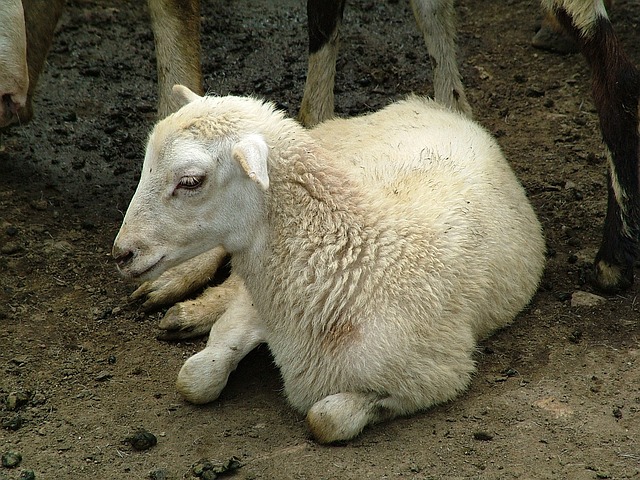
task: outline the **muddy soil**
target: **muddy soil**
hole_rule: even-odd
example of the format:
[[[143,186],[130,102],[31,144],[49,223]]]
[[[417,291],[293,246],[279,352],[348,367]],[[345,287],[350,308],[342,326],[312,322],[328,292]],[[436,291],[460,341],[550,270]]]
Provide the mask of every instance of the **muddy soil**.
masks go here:
[[[637,283],[630,291],[585,302],[585,292],[594,293],[588,282],[590,264],[599,243],[606,202],[605,161],[589,86],[589,69],[580,55],[561,56],[533,49],[529,43],[541,16],[535,0],[458,0],[460,59],[467,92],[477,120],[496,136],[527,191],[543,223],[549,249],[547,269],[538,295],[513,324],[481,343],[477,353],[478,369],[470,389],[456,400],[417,415],[368,428],[358,439],[335,446],[320,446],[310,440],[303,419],[286,405],[278,373],[265,347],[249,355],[232,376],[220,399],[206,407],[186,404],[175,391],[174,380],[183,361],[203,347],[204,339],[170,344],[156,340],[161,312],[146,312],[128,297],[135,287],[120,279],[108,252],[137,181],[147,135],[154,120],[156,90],[153,42],[144,1],[72,0],[64,14],[40,86],[34,122],[2,135],[0,158],[0,452],[20,452],[22,461],[15,468],[0,468],[0,478],[27,478],[31,470],[37,479],[87,479],[202,478],[202,459],[222,464],[235,457],[242,465],[228,475],[240,479],[372,479],[511,478],[550,479],[640,478],[640,327]],[[218,94],[253,94],[273,100],[294,116],[301,100],[306,68],[306,37],[304,3],[297,0],[209,1],[203,4],[203,61],[208,91]],[[376,109],[410,92],[431,94],[430,65],[407,2],[356,0],[346,8],[337,82],[337,113],[346,116]],[[632,57],[640,60],[640,3],[619,0],[612,18]],[[156,435],[157,445],[137,451],[127,439],[142,429]]]

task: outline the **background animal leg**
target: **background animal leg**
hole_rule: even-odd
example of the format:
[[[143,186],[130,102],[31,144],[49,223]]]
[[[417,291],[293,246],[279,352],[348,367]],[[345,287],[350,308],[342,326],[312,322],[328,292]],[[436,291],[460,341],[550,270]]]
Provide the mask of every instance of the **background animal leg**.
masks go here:
[[[456,58],[456,37],[455,14],[452,0],[412,0],[411,2],[416,20],[424,38],[430,58],[433,70],[434,96],[436,100],[452,109],[460,112],[471,118],[472,110],[466,98]]]
[[[640,73],[626,55],[612,27],[603,4],[593,9],[591,16],[586,16],[580,10],[578,2],[554,2],[553,11],[561,25],[573,36],[592,69],[592,91],[600,122],[600,126],[606,147],[609,166],[608,203],[602,242],[594,263],[594,283],[602,290],[612,292],[627,288],[633,283],[635,258],[637,254],[638,226],[640,211],[640,196],[638,178],[639,135],[638,131],[639,121],[638,111],[640,91]]]
[[[341,23],[346,0],[337,0],[326,2],[315,0],[308,0],[307,5],[309,44],[309,59],[307,76],[298,119],[304,126],[311,127],[334,116],[334,89],[337,57],[339,45],[339,28]]]
[[[201,69],[200,44],[200,7],[199,0],[148,0],[156,51],[158,83],[159,90],[158,97],[158,115],[160,119],[178,110],[180,105],[172,98],[171,89],[176,84],[183,84],[199,95],[203,95],[203,82]]]
[[[64,6],[64,0],[23,0],[23,4],[27,46],[27,59],[29,82],[26,105],[18,110],[18,122],[22,124],[29,122],[33,116],[32,100],[37,86],[39,77],[44,67],[45,61],[53,39],[54,33]]]

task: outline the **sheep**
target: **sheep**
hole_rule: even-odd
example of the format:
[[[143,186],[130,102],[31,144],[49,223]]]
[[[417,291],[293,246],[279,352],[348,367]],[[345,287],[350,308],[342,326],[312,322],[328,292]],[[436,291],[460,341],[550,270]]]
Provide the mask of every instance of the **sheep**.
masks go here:
[[[305,415],[314,438],[323,444],[354,438],[369,424],[420,411],[449,400],[467,388],[473,372],[475,342],[512,321],[534,296],[544,267],[545,245],[539,223],[522,187],[492,137],[473,121],[428,99],[413,96],[371,114],[349,119],[333,119],[309,131],[265,101],[249,97],[201,97],[181,85],[173,88],[182,109],[156,124],[149,139],[140,179],[111,252],[123,276],[145,280],[219,246],[232,255],[231,278],[237,289],[224,314],[213,324],[206,349],[187,360],[178,375],[177,388],[190,403],[207,403],[217,398],[239,361],[259,343],[266,342],[282,375],[285,395],[294,409]]]
[[[23,7],[20,0],[6,0],[0,11],[0,23],[3,27],[0,32],[0,127],[9,123],[18,110],[26,105],[28,85],[29,81],[26,58],[26,38]]]
[[[584,2],[579,0],[542,0],[542,7],[571,37],[593,68],[593,95],[598,112],[608,160],[608,204],[600,247],[593,262],[592,284],[601,291],[610,293],[628,289],[633,283],[639,231],[640,199],[637,174],[640,138],[638,131],[638,102],[640,75],[633,63],[629,60],[608,19],[605,6],[611,1]],[[333,117],[333,83],[339,31],[345,0],[330,1],[322,10],[316,1],[308,0],[309,35],[309,67],[305,92],[298,118],[307,126]],[[413,9],[440,13],[417,22],[422,29],[431,24],[441,26],[431,37],[436,46],[440,45],[438,38],[445,38],[439,59],[434,66],[436,99],[460,98],[460,105],[449,102],[449,106],[470,116],[465,106],[464,88],[453,81],[442,83],[436,82],[438,65],[446,67],[442,75],[446,78],[455,78],[458,74],[455,50],[448,40],[455,39],[455,26],[450,2],[439,1],[433,2],[415,0]],[[133,296],[147,299],[145,304],[150,307],[178,299],[204,284],[206,279],[212,276],[218,264],[209,264],[201,259],[192,259],[182,270],[168,271],[157,280],[143,283]],[[207,331],[216,315],[204,308],[198,308],[191,303],[177,303],[169,311],[159,326],[164,330],[163,338],[189,338]],[[204,292],[203,305],[216,304],[217,289]],[[451,94],[448,98],[445,90],[439,90],[437,85],[449,86]],[[203,282],[192,282],[193,277],[201,278]],[[425,38],[429,42],[428,32],[424,32]],[[316,109],[308,114],[309,108]]]

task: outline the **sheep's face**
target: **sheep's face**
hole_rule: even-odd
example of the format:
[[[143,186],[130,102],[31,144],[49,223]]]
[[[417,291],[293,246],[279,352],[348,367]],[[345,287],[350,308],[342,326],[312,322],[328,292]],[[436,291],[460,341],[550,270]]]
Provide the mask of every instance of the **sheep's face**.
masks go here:
[[[268,149],[262,137],[255,135],[246,135],[240,140],[226,136],[203,139],[192,131],[167,128],[161,121],[150,137],[139,184],[125,216],[121,229],[114,243],[113,255],[123,275],[144,280],[154,278],[167,269],[208,250],[221,245],[229,252],[243,248],[250,237],[260,211],[261,191],[269,186],[266,168]]]

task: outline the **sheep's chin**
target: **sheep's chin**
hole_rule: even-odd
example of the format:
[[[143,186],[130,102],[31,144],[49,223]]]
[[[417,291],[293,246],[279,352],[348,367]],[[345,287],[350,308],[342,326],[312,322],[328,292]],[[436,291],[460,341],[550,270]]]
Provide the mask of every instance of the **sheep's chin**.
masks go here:
[[[158,278],[162,273],[168,269],[168,266],[164,265],[165,256],[164,255],[155,260],[154,259],[142,265],[138,265],[138,262],[130,266],[123,268],[119,268],[121,275],[126,278],[138,281],[149,281]]]

